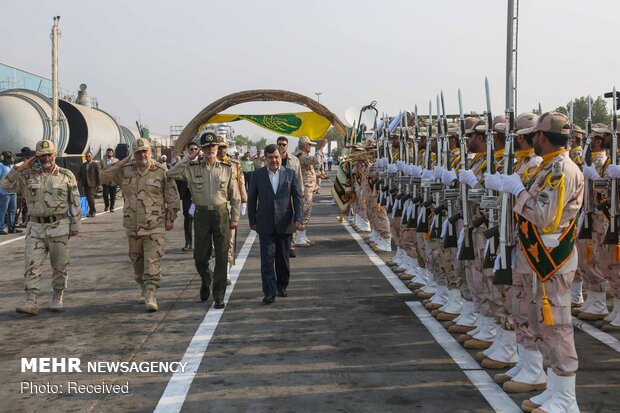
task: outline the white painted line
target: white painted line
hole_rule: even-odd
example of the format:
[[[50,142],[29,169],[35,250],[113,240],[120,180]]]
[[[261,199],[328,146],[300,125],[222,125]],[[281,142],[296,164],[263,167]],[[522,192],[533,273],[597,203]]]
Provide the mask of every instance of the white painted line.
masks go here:
[[[25,234],[21,236],[17,237],[6,241],[0,242],[0,246],[1,246],[15,242],[21,240],[25,238]],[[97,216],[105,214],[108,214],[109,212],[105,211],[107,212],[96,213],[96,217]],[[82,217],[81,220],[82,221],[89,219],[88,217]],[[122,207],[118,208],[117,209],[117,210],[121,210],[124,208]]]
[[[583,331],[597,340],[606,345],[617,352],[620,352],[620,341],[616,339],[616,338],[581,320],[576,317],[572,317],[572,324],[576,327]]]
[[[157,413],[175,413],[181,410],[190,387],[204,355],[217,327],[224,310],[222,309],[218,310],[211,307],[208,311],[196,332],[185,353],[181,362],[187,362],[185,372],[174,373],[167,386],[154,411]],[[234,288],[240,272],[248,256],[257,234],[252,230],[247,237],[241,250],[236,260],[236,264],[230,268],[229,275],[231,279],[231,284],[227,289],[224,301],[226,304]]]
[[[413,294],[391,270],[375,252],[368,246],[357,232],[345,221],[343,221],[343,225],[370,259],[378,268],[398,294]]]
[[[471,356],[467,351],[462,348],[459,344],[443,327],[438,321],[433,318],[420,302],[416,301],[408,301],[406,303],[412,311],[420,320],[434,338],[455,361],[458,366],[462,369],[464,373],[496,412],[509,413],[523,412],[517,405],[493,380],[479,365]]]

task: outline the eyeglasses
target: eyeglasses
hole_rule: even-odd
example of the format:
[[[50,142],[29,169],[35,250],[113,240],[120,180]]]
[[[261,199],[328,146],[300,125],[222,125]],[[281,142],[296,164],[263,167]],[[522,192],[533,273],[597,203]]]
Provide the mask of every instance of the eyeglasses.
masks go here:
[[[287,143],[277,143],[277,146],[287,146]]]

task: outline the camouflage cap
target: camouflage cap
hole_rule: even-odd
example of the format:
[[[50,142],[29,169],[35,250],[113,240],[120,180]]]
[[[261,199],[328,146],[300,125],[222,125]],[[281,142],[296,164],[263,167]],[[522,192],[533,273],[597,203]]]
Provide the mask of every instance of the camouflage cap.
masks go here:
[[[485,132],[486,130],[485,124],[484,120],[480,119],[478,119],[472,124],[470,128],[466,128],[465,133],[465,135],[469,135],[474,133],[475,132]]]
[[[36,145],[36,155],[38,156],[57,153],[56,152],[56,148],[54,143],[50,140],[40,140]]]
[[[585,135],[585,131],[578,125],[577,124],[573,124],[573,135],[583,136]]]
[[[141,151],[150,150],[151,148],[150,142],[146,139],[142,138],[140,138],[135,141],[134,146],[134,153],[137,152]]]
[[[538,119],[533,131],[535,132],[539,131],[559,134],[570,135],[570,127],[569,120],[567,116],[559,112],[546,112],[541,115]]]
[[[515,129],[517,134],[522,135],[528,134],[533,132],[539,117],[538,115],[530,112],[526,112],[519,115],[515,122]]]
[[[492,125],[492,129],[494,132],[505,133],[505,116],[503,115],[497,115],[493,118]],[[482,122],[484,123],[481,125],[476,126],[476,131],[481,132],[485,132],[486,134],[486,123]]]
[[[303,136],[299,139],[298,146],[300,146],[303,144],[317,145],[316,144],[316,142],[312,142],[307,136]]]
[[[218,146],[223,147],[228,147],[229,145],[229,144],[226,138],[226,132],[222,132],[224,133],[221,133],[217,136],[218,140]]]
[[[608,125],[601,123],[597,123],[593,125],[592,130],[597,133],[611,133],[611,130],[610,125]],[[620,118],[617,122],[616,126],[616,130],[620,132]]]
[[[219,145],[221,138],[220,138],[213,133],[211,132],[206,132],[201,135],[199,140],[200,142],[200,146],[203,147],[218,145]]]

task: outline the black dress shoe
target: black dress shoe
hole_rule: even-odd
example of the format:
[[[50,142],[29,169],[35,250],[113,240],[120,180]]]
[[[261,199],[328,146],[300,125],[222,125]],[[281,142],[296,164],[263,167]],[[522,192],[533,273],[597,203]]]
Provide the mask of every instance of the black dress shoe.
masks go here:
[[[279,297],[287,297],[288,295],[286,289],[280,289],[282,290],[278,290],[277,295]]]
[[[217,309],[222,309],[226,306],[225,305],[221,299],[216,299],[215,301],[214,308]]]
[[[263,303],[267,305],[272,303],[275,302],[275,296],[265,296],[263,299]]]
[[[290,249],[290,255],[289,253],[290,258],[295,258],[297,256],[296,253],[295,249]]]

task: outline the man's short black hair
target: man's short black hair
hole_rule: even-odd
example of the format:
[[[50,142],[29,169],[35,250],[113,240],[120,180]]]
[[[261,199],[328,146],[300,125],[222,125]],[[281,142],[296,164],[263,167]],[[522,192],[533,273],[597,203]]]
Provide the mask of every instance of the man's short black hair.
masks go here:
[[[280,152],[279,151],[277,145],[273,144],[268,144],[264,149],[265,154],[270,154],[275,152],[276,151]],[[280,139],[279,137],[278,139]]]
[[[110,151],[114,152],[115,151],[111,148],[107,148],[106,151],[106,152]]]
[[[279,136],[277,139],[277,141],[281,141],[282,140],[288,143],[288,139],[287,138],[283,136]]]

